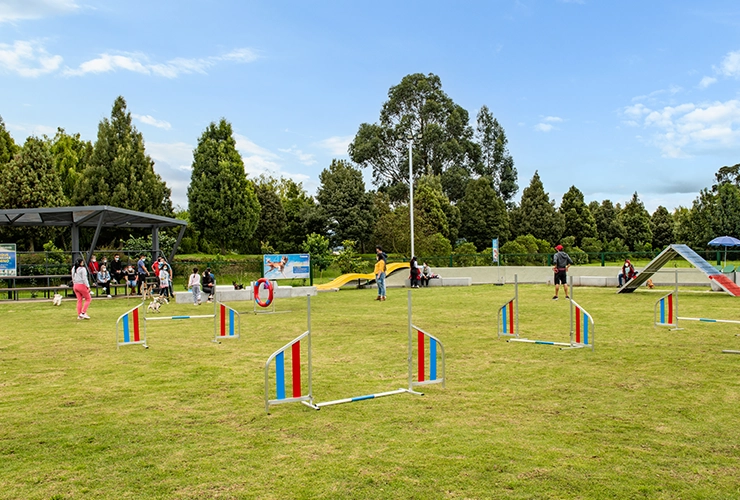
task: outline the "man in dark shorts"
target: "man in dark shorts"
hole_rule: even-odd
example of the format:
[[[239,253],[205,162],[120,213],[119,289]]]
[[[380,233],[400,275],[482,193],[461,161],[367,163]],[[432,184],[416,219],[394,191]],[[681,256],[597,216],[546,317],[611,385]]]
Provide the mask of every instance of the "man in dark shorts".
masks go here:
[[[567,253],[563,251],[563,245],[558,245],[554,248],[557,252],[553,257],[553,265],[555,289],[555,294],[552,300],[557,300],[559,291],[560,284],[562,284],[564,289],[566,299],[569,299],[567,280],[567,272],[570,266],[574,263]]]

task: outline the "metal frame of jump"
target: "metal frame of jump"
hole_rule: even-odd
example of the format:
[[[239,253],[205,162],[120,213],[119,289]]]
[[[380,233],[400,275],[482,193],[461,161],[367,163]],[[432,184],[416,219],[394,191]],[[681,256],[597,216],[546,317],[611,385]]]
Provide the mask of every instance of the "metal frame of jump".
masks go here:
[[[120,316],[116,323],[116,333],[117,347],[124,345],[142,344],[146,349],[146,323],[150,321],[213,318],[214,326],[214,337],[212,342],[220,343],[222,339],[239,339],[241,330],[240,319],[240,313],[226,304],[214,300],[214,307],[213,314],[202,315],[148,316],[144,301]],[[119,329],[123,334],[123,341],[120,340]],[[133,318],[129,322],[129,315]],[[132,322],[132,329],[128,326]],[[143,328],[143,340],[141,334]]]
[[[323,407],[372,399],[406,393],[422,396],[424,394],[413,389],[416,387],[440,383],[445,388],[445,355],[444,346],[438,338],[426,332],[412,323],[412,309],[411,290],[408,290],[408,388],[401,388],[390,391],[318,403],[314,402],[312,389],[311,330],[310,297],[308,295],[308,330],[301,335],[272,354],[265,364],[265,408],[268,415],[271,405],[298,402],[318,411]],[[286,398],[285,353],[291,350],[292,396]],[[307,346],[307,384],[301,385],[301,342],[305,338]],[[270,399],[271,388],[270,381],[270,365],[275,360],[275,399]],[[413,331],[416,331],[416,356],[414,356]],[[416,357],[416,377],[414,377],[414,357]],[[307,385],[308,390],[304,393],[301,388]]]
[[[673,331],[682,330],[678,324],[679,320],[690,321],[695,321],[709,323],[719,323],[740,324],[740,320],[731,320],[704,318],[684,317],[679,317],[678,306],[678,273],[676,270],[676,280],[674,290],[660,298],[654,305],[654,326],[662,326],[669,327]],[[739,350],[723,350],[722,352],[728,354],[740,354]],[[734,336],[740,336],[739,333]]]
[[[520,337],[519,332],[518,285],[518,276],[514,275],[515,290],[514,297],[499,307],[498,312],[497,334],[498,338],[507,337],[507,342],[517,342],[558,346],[563,350],[586,348],[594,349],[595,326],[593,318],[583,307],[573,300],[573,281],[571,276],[570,283],[570,342],[560,342],[528,339]]]

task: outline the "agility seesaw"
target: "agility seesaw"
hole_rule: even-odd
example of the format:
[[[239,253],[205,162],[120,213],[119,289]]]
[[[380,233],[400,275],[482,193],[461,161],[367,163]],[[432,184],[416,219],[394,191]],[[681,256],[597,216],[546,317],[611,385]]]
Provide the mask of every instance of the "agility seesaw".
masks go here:
[[[572,276],[570,282],[570,342],[563,342],[539,340],[534,340],[520,337],[519,332],[518,283],[518,276],[514,275],[514,282],[515,288],[514,297],[502,305],[498,310],[498,338],[507,337],[507,342],[517,342],[547,345],[560,346],[562,350],[586,348],[594,349],[594,321],[591,315],[576,302],[572,299],[573,291]]]
[[[268,415],[270,406],[287,403],[299,402],[317,411],[323,407],[367,400],[399,394],[407,393],[420,396],[424,394],[413,389],[417,387],[432,384],[445,384],[445,357],[444,346],[438,339],[412,324],[412,310],[411,289],[408,294],[408,387],[389,391],[335,400],[319,403],[314,402],[312,387],[313,376],[311,334],[311,298],[307,295],[307,331],[272,354],[265,363],[264,371],[265,379],[265,408]],[[286,352],[290,352],[290,379],[286,375]],[[416,363],[414,364],[413,331],[416,331]],[[271,369],[274,365],[274,390],[272,385]],[[416,376],[414,376],[414,365],[416,366]],[[288,380],[291,386],[289,391]]]

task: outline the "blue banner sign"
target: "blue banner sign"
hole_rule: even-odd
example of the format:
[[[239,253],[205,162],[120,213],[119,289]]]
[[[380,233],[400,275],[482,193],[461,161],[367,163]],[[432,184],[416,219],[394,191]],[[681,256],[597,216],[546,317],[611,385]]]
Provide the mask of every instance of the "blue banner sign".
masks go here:
[[[0,276],[17,276],[16,244],[0,244]]]
[[[273,255],[263,255],[263,273],[264,277],[272,280],[297,278],[306,279],[310,279],[310,258],[309,254],[277,254]]]

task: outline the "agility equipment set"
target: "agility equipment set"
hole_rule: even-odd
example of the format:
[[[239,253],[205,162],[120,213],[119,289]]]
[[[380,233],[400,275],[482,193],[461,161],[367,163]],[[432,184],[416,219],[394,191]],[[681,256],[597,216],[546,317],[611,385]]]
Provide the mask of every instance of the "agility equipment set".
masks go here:
[[[209,318],[213,318],[214,332],[213,343],[219,343],[223,339],[236,339],[240,338],[241,327],[240,322],[240,315],[236,310],[225,304],[214,301],[214,314],[199,315],[157,316],[147,317],[146,302],[142,302],[119,317],[116,323],[116,335],[117,347],[141,344],[144,348],[148,348],[146,338],[148,321],[175,320],[183,320]]]
[[[412,308],[411,291],[408,290],[408,387],[390,391],[353,397],[318,403],[314,402],[312,387],[313,370],[312,365],[311,324],[311,307],[310,296],[307,296],[307,331],[271,355],[265,363],[265,409],[268,414],[272,405],[299,402],[317,411],[323,407],[372,399],[404,393],[422,396],[424,394],[413,389],[416,387],[433,384],[441,384],[445,387],[445,357],[444,346],[439,339],[412,324]],[[290,351],[290,378],[286,377],[286,354]],[[413,335],[416,331],[416,349],[414,349]],[[416,352],[416,363],[413,361]]]
[[[539,340],[533,340],[520,337],[519,333],[518,282],[518,276],[514,275],[514,297],[498,308],[498,338],[506,337],[508,342],[517,342],[547,345],[560,346],[562,350],[586,348],[594,349],[594,321],[592,316],[582,307],[572,299],[573,293],[572,276],[570,280],[570,342],[563,342]]]

